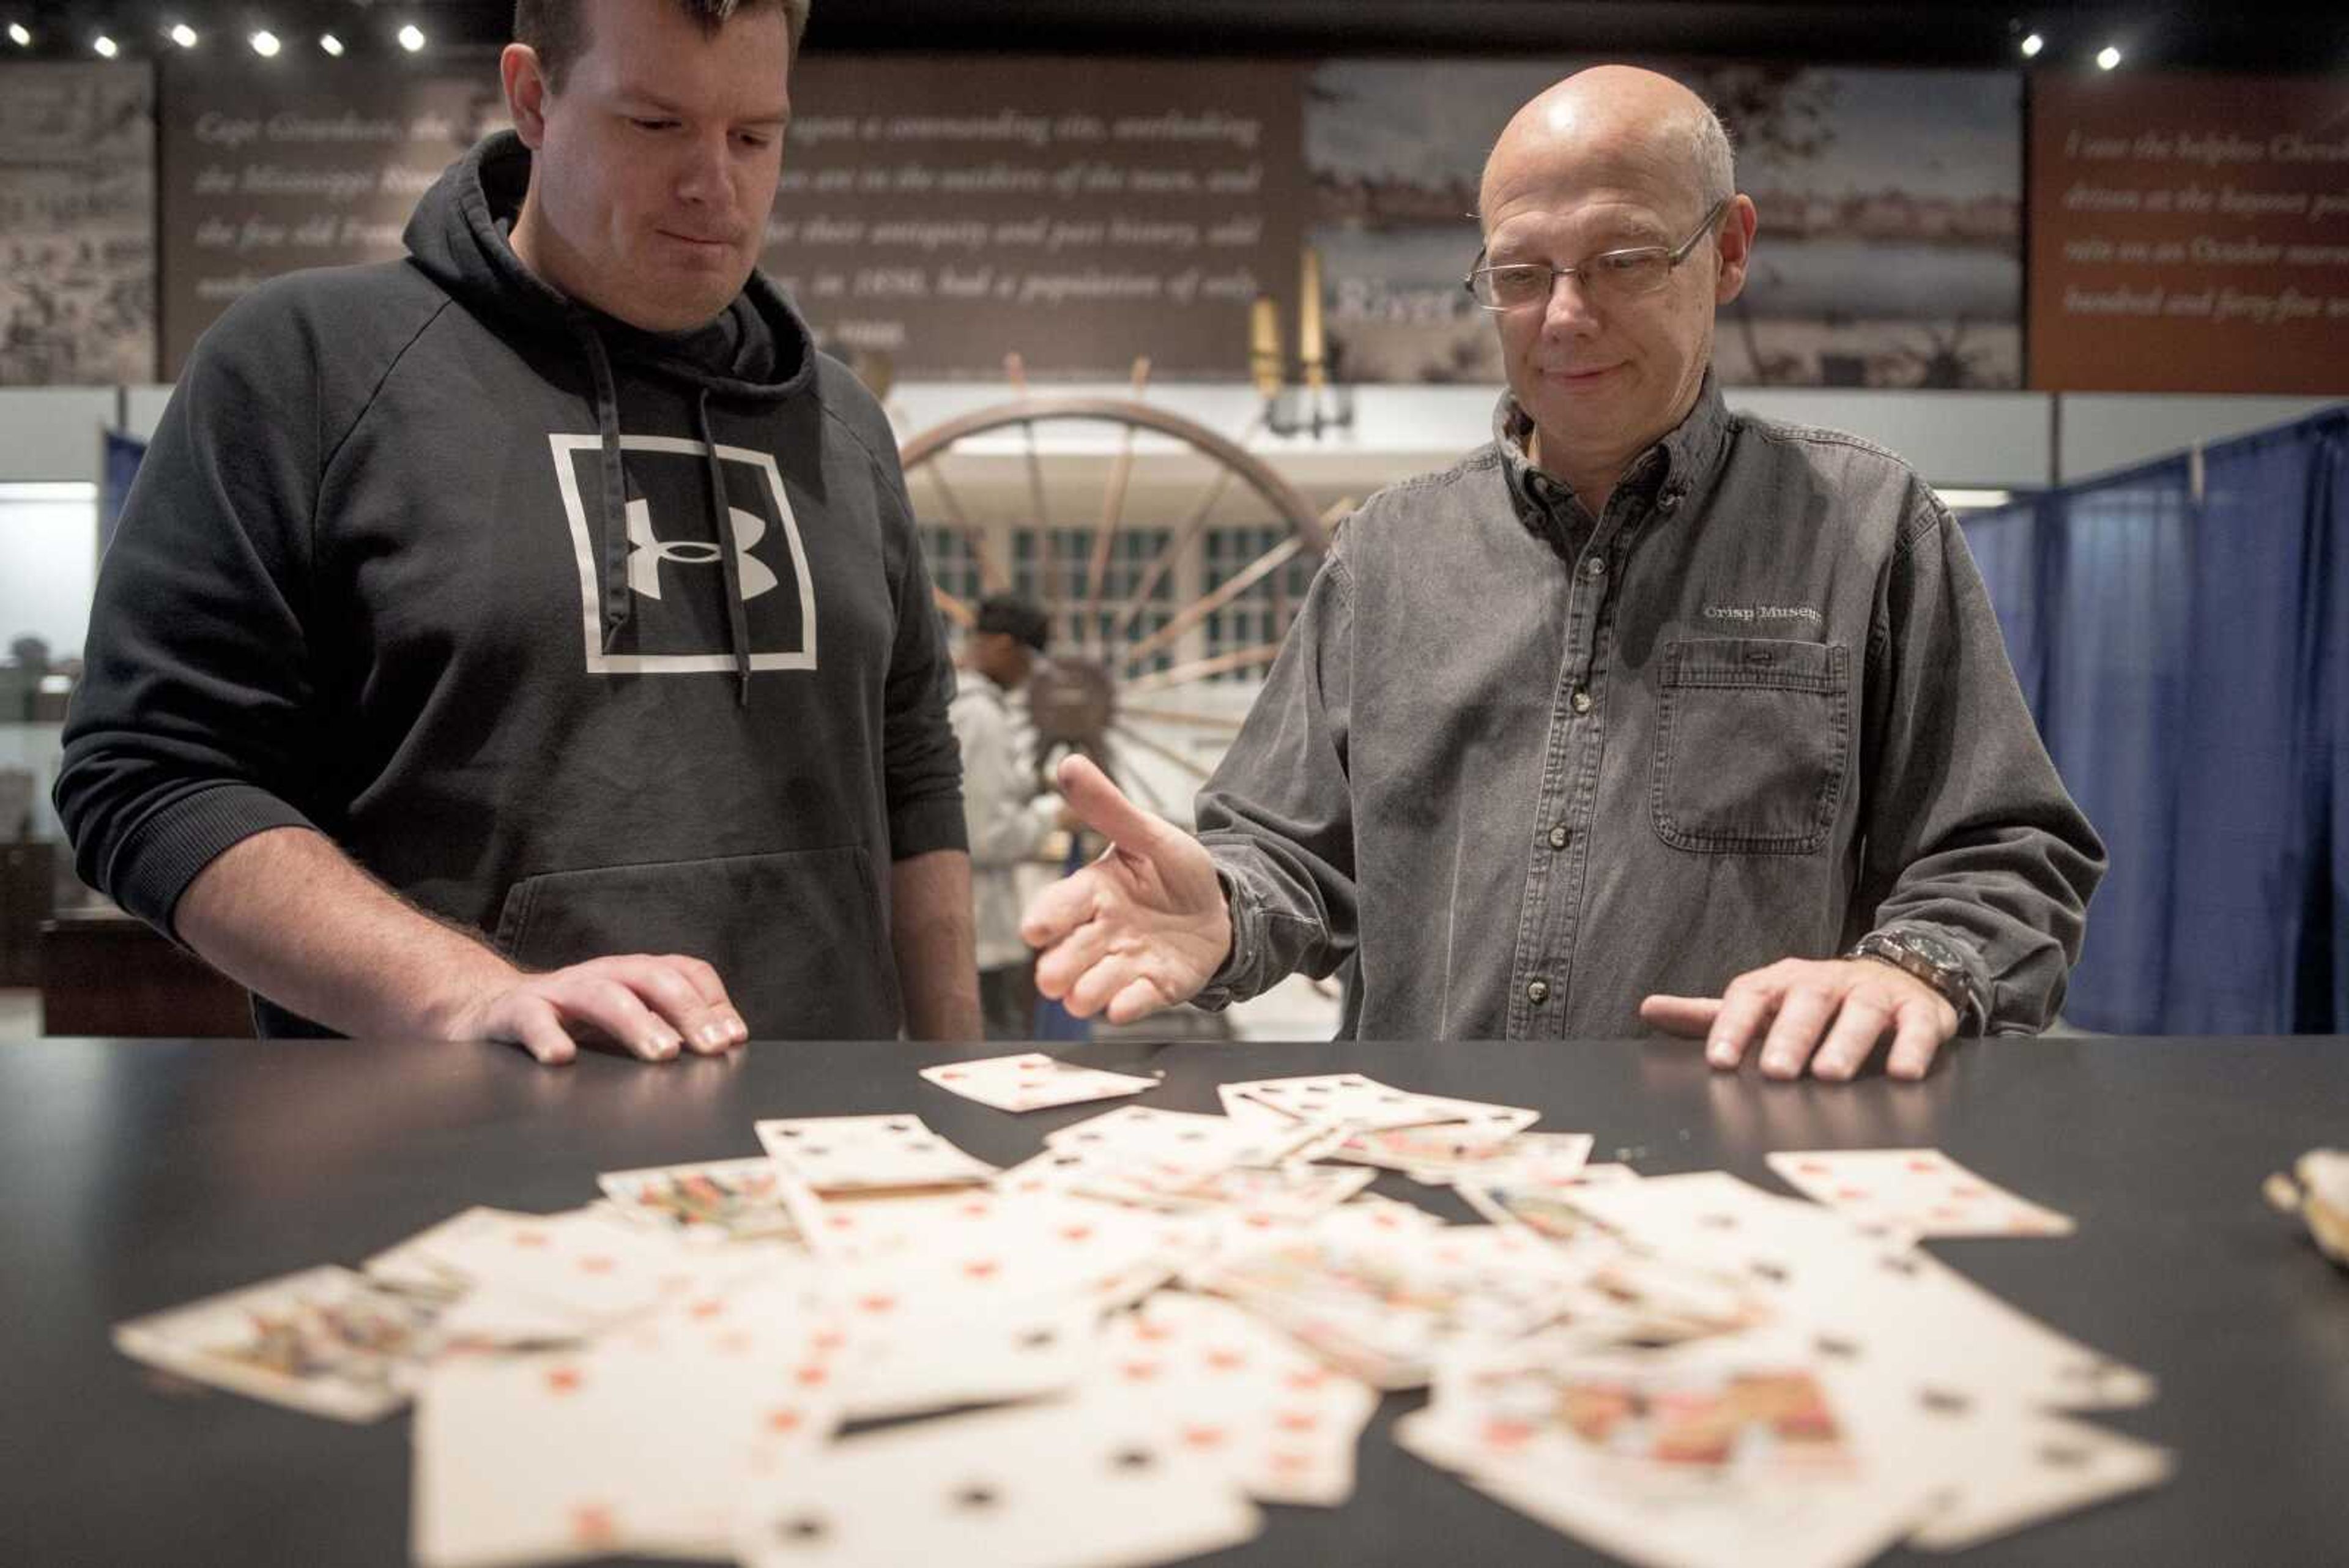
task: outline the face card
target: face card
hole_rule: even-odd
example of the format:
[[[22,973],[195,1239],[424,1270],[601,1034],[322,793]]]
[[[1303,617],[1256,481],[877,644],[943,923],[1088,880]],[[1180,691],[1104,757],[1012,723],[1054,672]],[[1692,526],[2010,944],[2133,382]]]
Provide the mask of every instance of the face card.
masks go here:
[[[1809,1198],[1852,1218],[1897,1225],[1919,1236],[1980,1236],[2026,1237],[2067,1235],[2076,1229],[2071,1218],[2023,1199],[1977,1175],[1936,1148],[1775,1152],[1767,1157],[1772,1171]]]
[[[1140,1094],[1159,1086],[1159,1078],[1120,1074],[1063,1062],[1038,1052],[921,1068],[920,1075],[939,1087],[975,1101],[1013,1113]]]
[[[995,1177],[998,1169],[971,1157],[930,1130],[917,1116],[894,1116],[770,1119],[754,1124],[761,1145],[786,1173],[819,1193],[978,1184]]]
[[[126,1355],[194,1380],[296,1409],[353,1422],[371,1422],[407,1403],[406,1373],[432,1351],[434,1309],[414,1297],[382,1287],[349,1270],[323,1266],[119,1324],[111,1332],[114,1344]]]
[[[964,1568],[1111,1568],[1164,1562],[1246,1542],[1261,1529],[1261,1517],[1219,1470],[1161,1435],[1159,1417],[1135,1402],[1071,1400],[954,1417],[845,1439],[755,1494],[742,1514],[735,1551],[747,1568],[823,1568],[854,1563],[952,1563]]]
[[[619,1214],[631,1220],[696,1241],[802,1243],[802,1237],[782,1196],[780,1173],[771,1158],[754,1158],[604,1173],[596,1180]]]

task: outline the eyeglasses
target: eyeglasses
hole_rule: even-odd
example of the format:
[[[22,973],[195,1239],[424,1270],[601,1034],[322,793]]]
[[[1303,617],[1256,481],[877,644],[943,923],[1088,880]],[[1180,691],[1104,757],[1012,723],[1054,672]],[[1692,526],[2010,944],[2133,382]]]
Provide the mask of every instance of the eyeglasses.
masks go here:
[[[1725,195],[1709,209],[1693,233],[1676,247],[1643,246],[1603,252],[1572,266],[1559,267],[1539,262],[1475,267],[1464,280],[1464,286],[1484,310],[1500,313],[1547,304],[1559,276],[1575,276],[1591,305],[1604,308],[1657,292],[1710,230],[1733,198]]]

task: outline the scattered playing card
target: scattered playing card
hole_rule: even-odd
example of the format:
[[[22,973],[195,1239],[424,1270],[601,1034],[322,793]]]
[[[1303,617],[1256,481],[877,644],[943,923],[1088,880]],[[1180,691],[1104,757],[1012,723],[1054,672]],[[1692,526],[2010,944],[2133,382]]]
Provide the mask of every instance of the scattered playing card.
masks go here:
[[[1111,1324],[1100,1357],[1106,1388],[1159,1414],[1166,1436],[1218,1468],[1257,1501],[1330,1507],[1345,1502],[1353,1490],[1355,1450],[1360,1433],[1378,1403],[1371,1387],[1326,1366],[1291,1339],[1237,1306],[1213,1298],[1169,1292],[1158,1293]]]
[[[1919,1236],[2059,1236],[2074,1232],[2074,1221],[2061,1213],[2029,1201],[1982,1178],[1935,1148],[1776,1152],[1767,1156],[1772,1171],[1810,1198],[1851,1217],[1898,1225]]]
[[[756,1122],[754,1130],[770,1156],[790,1175],[819,1193],[868,1189],[955,1186],[986,1182],[997,1174],[996,1168],[978,1161],[936,1134],[917,1116],[901,1114],[890,1116],[771,1119]]]
[[[1139,1402],[1062,1401],[954,1417],[844,1439],[759,1491],[742,1515],[735,1550],[748,1568],[802,1568],[806,1565],[951,1563],[960,1568],[1107,1568],[1164,1562],[1246,1542],[1261,1529],[1261,1517],[1218,1469],[1163,1436],[1161,1416]]]
[[[414,1296],[387,1289],[349,1270],[330,1266],[316,1268],[119,1324],[112,1332],[113,1342],[126,1355],[184,1376],[283,1406],[354,1422],[374,1421],[408,1402],[402,1371],[429,1352],[434,1312]]]
[[[1360,1075],[1349,1074],[1256,1081],[1223,1085],[1218,1089],[1228,1106],[1233,1098],[1253,1101],[1309,1124],[1376,1130],[1431,1123],[1464,1123],[1463,1137],[1503,1137],[1531,1126],[1540,1116],[1537,1110],[1421,1095],[1402,1090]]]
[[[782,1197],[780,1173],[773,1159],[753,1158],[599,1174],[598,1184],[624,1217],[696,1240],[801,1242],[800,1231]]]
[[[936,1085],[968,1098],[1014,1113],[1139,1094],[1159,1086],[1159,1079],[1120,1074],[1060,1061],[1038,1052],[1022,1054],[943,1064],[921,1069],[920,1075]]]

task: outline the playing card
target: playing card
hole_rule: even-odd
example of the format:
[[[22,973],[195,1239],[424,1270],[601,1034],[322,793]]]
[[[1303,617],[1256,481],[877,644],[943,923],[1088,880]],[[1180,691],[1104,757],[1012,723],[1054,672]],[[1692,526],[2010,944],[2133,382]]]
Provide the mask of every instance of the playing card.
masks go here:
[[[1552,1240],[1571,1240],[1594,1222],[1569,1200],[1573,1189],[1640,1179],[1630,1167],[1619,1164],[1585,1165],[1571,1174],[1545,1174],[1522,1181],[1516,1171],[1483,1172],[1457,1179],[1453,1185],[1462,1199],[1485,1219],[1496,1224],[1520,1223]]]
[[[1340,1219],[1349,1204],[1304,1231],[1278,1234],[1253,1246],[1232,1245],[1185,1274],[1193,1287],[1228,1297],[1307,1344],[1329,1361],[1379,1388],[1408,1388],[1426,1381],[1433,1359],[1444,1347],[1467,1339],[1516,1337],[1560,1312],[1567,1281],[1551,1247],[1517,1231],[1485,1226],[1421,1228],[1407,1225],[1389,1234]]]
[[[1661,1568],[1711,1568],[1730,1563],[1780,1568],[1835,1568],[1866,1562],[1901,1536],[1924,1509],[1932,1481],[1889,1452],[1836,1374],[1782,1356],[1783,1345],[1733,1343],[1700,1351],[1556,1361],[1541,1345],[1463,1346],[1442,1359],[1431,1406],[1395,1427],[1397,1443],[1520,1511],[1631,1562]]]
[[[711,1558],[726,1553],[738,1502],[754,1476],[785,1472],[828,1435],[837,1420],[836,1355],[845,1342],[821,1315],[781,1310],[775,1298],[734,1303],[718,1296],[679,1303],[678,1310],[574,1354],[441,1363],[418,1393],[412,1537],[415,1558],[428,1568],[468,1568],[638,1552]]]
[[[401,1268],[435,1268],[501,1300],[567,1314],[587,1328],[604,1327],[648,1310],[702,1280],[709,1261],[675,1239],[592,1209],[543,1216],[477,1209],[411,1240],[394,1253]]]
[[[960,1186],[984,1182],[997,1175],[996,1168],[978,1161],[936,1134],[917,1116],[901,1114],[893,1116],[770,1119],[754,1124],[761,1144],[786,1173],[819,1193],[868,1189]]]
[[[1550,1179],[1562,1184],[1582,1170],[1595,1140],[1588,1134],[1518,1134],[1499,1136],[1458,1136],[1469,1124],[1433,1124],[1355,1134],[1327,1157],[1402,1170],[1424,1184],[1453,1184],[1470,1179],[1524,1184]]]
[[[798,1228],[782,1197],[780,1172],[771,1158],[753,1158],[604,1173],[596,1180],[619,1213],[626,1219],[697,1241],[802,1242]]]
[[[1907,1234],[1885,1220],[1853,1220],[1821,1206],[1773,1196],[1722,1172],[1706,1172],[1568,1191],[1568,1199],[1585,1214],[1668,1259],[1737,1274],[1780,1312],[1806,1321],[1823,1341],[1862,1348],[1925,1377],[1943,1364],[1951,1345],[1967,1345],[1969,1360],[2021,1402],[2064,1409],[2120,1408],[2146,1402],[2156,1393],[2152,1378],[2064,1336],[1979,1288],[1908,1241]]]
[[[1021,1054],[936,1065],[921,1069],[921,1076],[938,1086],[968,1098],[1014,1113],[1138,1094],[1159,1086],[1159,1078],[1120,1074],[1060,1061],[1038,1052]]]
[[[1910,1546],[1931,1551],[1961,1551],[2042,1521],[2165,1482],[2177,1467],[2171,1451],[2062,1417],[2005,1410],[1987,1422],[1984,1439],[1967,1444],[1960,1467],[1943,1470],[1953,1478],[1953,1492],[1908,1540]]]
[[[757,1491],[741,1516],[735,1551],[748,1568],[815,1568],[839,1564],[953,1563],[958,1568],[1112,1568],[1168,1561],[1246,1542],[1260,1530],[1261,1517],[1216,1469],[1162,1436],[1158,1415],[1138,1403],[1072,1400],[953,1417],[846,1439]]]
[[[1519,1131],[1538,1120],[1539,1111],[1409,1093],[1360,1075],[1347,1074],[1255,1081],[1222,1085],[1218,1094],[1264,1105],[1309,1124],[1376,1130],[1430,1123],[1464,1123],[1463,1137],[1489,1133],[1495,1137]]]
[[[385,1288],[346,1268],[319,1267],[115,1325],[112,1342],[128,1356],[195,1380],[304,1411],[354,1422],[372,1422],[406,1403],[404,1370],[419,1363],[432,1347],[434,1310],[413,1296]]]
[[[1353,1490],[1355,1450],[1361,1431],[1378,1404],[1371,1388],[1327,1366],[1287,1336],[1227,1302],[1183,1293],[1163,1292],[1111,1322],[1102,1345],[1100,1386],[1104,1396],[1133,1401],[1160,1416],[1165,1436],[1223,1470],[1234,1483],[1259,1501],[1333,1507],[1344,1502]]]
[[[1775,1152],[1766,1157],[1773,1172],[1816,1201],[1853,1218],[1895,1224],[1919,1236],[2052,1236],[2071,1234],[2075,1227],[2068,1217],[2027,1200],[1980,1177],[1936,1148],[1894,1148],[1890,1149]]]
[[[965,1406],[992,1404],[1068,1392],[1077,1387],[1096,1367],[1099,1312],[1088,1299],[1044,1300],[974,1309],[894,1300],[884,1312],[873,1313],[874,1296],[869,1293],[843,1301],[843,1318],[850,1323],[851,1347],[843,1364],[843,1396],[848,1418],[859,1420],[901,1417]]]

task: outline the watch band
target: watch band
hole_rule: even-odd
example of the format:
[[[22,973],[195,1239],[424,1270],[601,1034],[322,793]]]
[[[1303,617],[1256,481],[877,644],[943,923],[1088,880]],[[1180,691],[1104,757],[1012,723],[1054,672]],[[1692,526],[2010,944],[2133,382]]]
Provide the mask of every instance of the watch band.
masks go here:
[[[1949,1002],[1957,1012],[1961,1033],[1981,1033],[1987,1026],[1987,1006],[1968,971],[1951,946],[1935,939],[1898,932],[1872,932],[1862,938],[1845,957],[1882,961],[1925,982]]]

